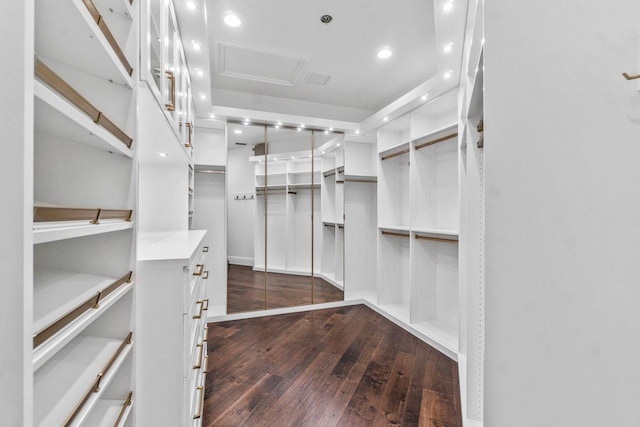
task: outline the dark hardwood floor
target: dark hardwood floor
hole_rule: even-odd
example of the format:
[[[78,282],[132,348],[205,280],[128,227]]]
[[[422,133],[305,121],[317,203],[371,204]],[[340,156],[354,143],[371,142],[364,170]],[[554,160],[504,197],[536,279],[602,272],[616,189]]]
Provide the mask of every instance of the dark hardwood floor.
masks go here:
[[[231,265],[228,273],[227,286],[227,313],[231,314],[265,309],[264,272],[253,271],[252,267],[245,266]],[[311,304],[311,278],[306,276],[272,273],[267,273],[267,308],[270,309]],[[320,303],[338,301],[342,301],[344,297],[344,292],[322,279],[314,278],[314,303]]]
[[[203,426],[379,426],[386,425],[448,427],[462,427],[457,364],[431,347],[363,305],[209,324],[209,371],[206,382]]]

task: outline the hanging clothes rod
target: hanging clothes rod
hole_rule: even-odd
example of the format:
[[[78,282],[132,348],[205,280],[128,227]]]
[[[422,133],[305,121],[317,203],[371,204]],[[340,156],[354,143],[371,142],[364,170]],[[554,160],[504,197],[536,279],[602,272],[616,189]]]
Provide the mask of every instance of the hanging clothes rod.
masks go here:
[[[417,235],[416,233],[415,238],[418,240],[427,240],[431,241],[449,243],[458,244],[458,240],[455,239],[439,238],[429,236],[425,236]]]
[[[408,148],[397,152],[387,155],[382,156],[381,159],[383,161],[397,156],[405,154],[410,152],[410,149]]]
[[[458,136],[457,132],[450,134],[434,140],[420,144],[415,146],[415,150],[418,150],[438,143],[441,142],[454,138]]]
[[[196,173],[216,174],[226,174],[226,171],[214,170],[196,169]]]
[[[392,232],[382,230],[381,233],[382,235],[386,235],[390,236],[399,237],[409,238],[410,237],[409,234],[405,234]]]

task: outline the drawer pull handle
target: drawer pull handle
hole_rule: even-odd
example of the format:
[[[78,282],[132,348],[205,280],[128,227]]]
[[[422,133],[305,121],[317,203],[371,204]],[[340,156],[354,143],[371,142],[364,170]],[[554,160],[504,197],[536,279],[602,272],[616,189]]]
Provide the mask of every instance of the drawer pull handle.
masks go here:
[[[200,306],[198,314],[193,316],[192,318],[195,319],[200,319],[202,318],[202,314],[204,310],[204,301],[202,300],[200,300],[195,303]]]
[[[209,278],[209,271],[204,271],[203,279],[205,279],[205,280]]]
[[[203,337],[203,342],[208,342],[208,327],[206,326],[205,325]]]
[[[207,311],[208,309],[209,304],[209,300],[208,298],[203,300],[204,304],[203,304],[204,306],[203,311]]]
[[[200,276],[203,274],[204,268],[204,264],[197,264],[196,267],[197,267],[195,272],[192,274],[195,276]]]
[[[204,374],[208,373],[208,354],[204,359],[204,367],[203,372]]]
[[[199,354],[198,359],[199,361],[197,365],[193,365],[193,369],[199,369],[202,367],[204,354],[204,347],[203,343],[201,343],[196,346],[199,348]]]
[[[209,246],[204,246],[203,248],[203,252],[209,252]]]
[[[171,99],[170,103],[165,104],[165,108],[166,107],[168,111],[173,111],[175,110],[176,102],[176,79],[174,73],[171,71],[166,71],[165,70],[166,76],[169,80],[170,84],[170,93]]]
[[[197,390],[200,394],[200,399],[199,412],[193,416],[194,419],[198,419],[202,417],[204,402],[204,390],[203,386],[199,386],[198,385]]]

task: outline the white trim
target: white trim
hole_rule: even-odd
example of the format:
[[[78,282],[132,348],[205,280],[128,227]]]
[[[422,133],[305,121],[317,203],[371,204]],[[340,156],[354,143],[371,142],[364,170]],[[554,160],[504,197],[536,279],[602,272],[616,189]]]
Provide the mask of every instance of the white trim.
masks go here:
[[[252,267],[254,263],[254,258],[245,257],[229,256],[228,255],[228,260],[230,264],[236,265],[247,266]]]

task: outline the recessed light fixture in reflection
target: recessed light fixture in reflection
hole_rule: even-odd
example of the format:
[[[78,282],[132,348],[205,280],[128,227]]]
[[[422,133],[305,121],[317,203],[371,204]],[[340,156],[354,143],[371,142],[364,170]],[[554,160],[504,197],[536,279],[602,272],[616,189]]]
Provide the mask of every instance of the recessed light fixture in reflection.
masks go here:
[[[442,6],[442,10],[446,12],[448,12],[452,10],[453,6],[453,2],[451,1],[446,1]]]
[[[238,130],[234,130],[234,133],[237,134],[242,134],[242,130],[236,129]]]
[[[224,21],[227,26],[234,28],[239,27],[242,23],[239,17],[237,16],[233,13],[230,12],[224,17]]]
[[[186,4],[187,8],[191,10],[193,10],[197,7],[196,6],[195,2],[191,1],[188,1]]]
[[[168,157],[168,153],[160,152],[158,154],[159,157]]]

